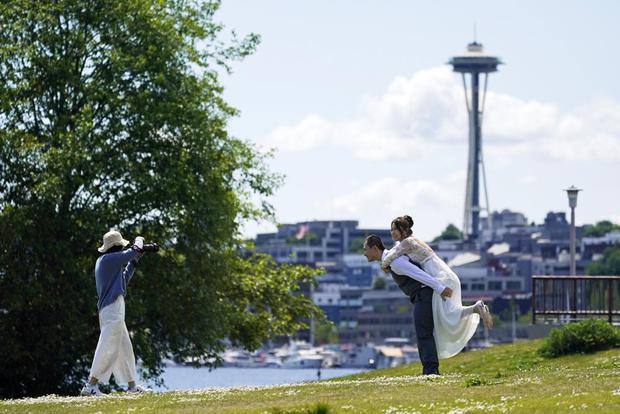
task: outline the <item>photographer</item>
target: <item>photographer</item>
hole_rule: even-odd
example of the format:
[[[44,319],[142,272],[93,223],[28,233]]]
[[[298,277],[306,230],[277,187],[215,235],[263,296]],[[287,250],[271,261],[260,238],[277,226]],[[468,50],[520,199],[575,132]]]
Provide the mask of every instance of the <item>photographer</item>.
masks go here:
[[[98,304],[99,322],[101,331],[95,353],[88,382],[81,391],[81,396],[103,395],[98,386],[100,382],[107,383],[113,373],[117,383],[128,383],[128,392],[144,392],[148,390],[136,383],[136,374],[135,359],[130,338],[125,322],[125,304],[124,299],[127,289],[127,285],[134,273],[136,266],[144,251],[157,251],[157,245],[144,245],[143,237],[137,237],[130,249],[123,249],[130,243],[117,231],[110,231],[103,236],[103,244],[98,250],[102,255],[97,259],[95,267],[95,275],[98,298]]]

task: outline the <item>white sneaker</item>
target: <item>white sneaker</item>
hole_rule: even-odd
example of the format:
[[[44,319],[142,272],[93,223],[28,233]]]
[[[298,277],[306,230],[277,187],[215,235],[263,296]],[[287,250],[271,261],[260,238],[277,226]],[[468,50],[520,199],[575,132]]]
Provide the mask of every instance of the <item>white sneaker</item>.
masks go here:
[[[105,395],[99,390],[98,385],[96,385],[86,384],[82,389],[80,393],[81,396],[100,396]]]
[[[143,385],[136,385],[136,386],[128,388],[127,391],[127,392],[132,393],[148,393],[153,392],[152,390],[142,386]]]
[[[480,300],[476,304],[477,309],[483,321],[484,325],[487,329],[492,329],[493,327],[493,320],[492,316],[488,307],[484,302]]]

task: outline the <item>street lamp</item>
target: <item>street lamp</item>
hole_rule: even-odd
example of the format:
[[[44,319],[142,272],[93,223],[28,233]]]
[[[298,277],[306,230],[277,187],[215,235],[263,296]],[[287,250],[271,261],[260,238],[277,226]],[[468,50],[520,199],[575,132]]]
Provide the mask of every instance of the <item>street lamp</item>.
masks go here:
[[[575,216],[575,209],[577,205],[577,200],[578,194],[580,190],[573,185],[564,191],[568,192],[567,193],[569,201],[569,206],[571,210],[571,216],[570,239],[570,276],[576,276],[576,263],[575,259],[576,243]]]

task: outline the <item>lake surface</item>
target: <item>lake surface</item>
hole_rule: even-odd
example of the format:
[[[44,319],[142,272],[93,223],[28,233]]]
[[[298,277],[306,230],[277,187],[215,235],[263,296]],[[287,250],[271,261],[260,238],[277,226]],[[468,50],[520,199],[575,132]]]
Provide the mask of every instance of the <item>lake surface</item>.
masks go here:
[[[210,371],[206,368],[197,368],[181,366],[172,366],[167,368],[162,377],[165,382],[165,387],[159,387],[149,384],[153,389],[161,391],[172,390],[186,390],[219,387],[254,386],[284,384],[289,384],[317,380],[317,369],[276,368],[218,368]],[[363,369],[337,368],[322,368],[321,373],[321,380],[354,374],[367,371]]]

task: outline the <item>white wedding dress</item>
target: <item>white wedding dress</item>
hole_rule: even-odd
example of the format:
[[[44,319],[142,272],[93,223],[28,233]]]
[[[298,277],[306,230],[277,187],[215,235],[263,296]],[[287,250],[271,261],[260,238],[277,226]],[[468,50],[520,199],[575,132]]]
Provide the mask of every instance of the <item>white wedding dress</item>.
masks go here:
[[[439,280],[445,286],[451,288],[453,292],[451,297],[444,301],[441,297],[439,292],[434,291],[432,300],[434,327],[434,335],[437,349],[438,357],[442,359],[449,358],[459,353],[475,333],[480,321],[480,315],[474,312],[463,317],[463,307],[461,299],[461,287],[459,278],[442,259],[438,257],[428,245],[412,236],[410,236],[390,249],[382,263],[383,267],[389,266],[393,260],[404,254],[420,265],[425,272]]]

